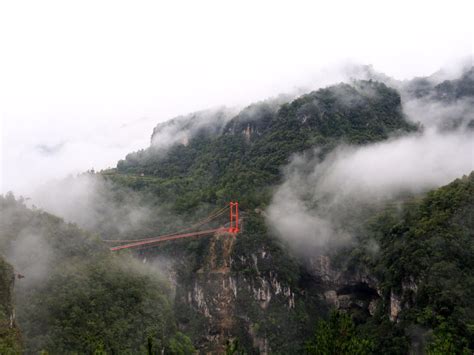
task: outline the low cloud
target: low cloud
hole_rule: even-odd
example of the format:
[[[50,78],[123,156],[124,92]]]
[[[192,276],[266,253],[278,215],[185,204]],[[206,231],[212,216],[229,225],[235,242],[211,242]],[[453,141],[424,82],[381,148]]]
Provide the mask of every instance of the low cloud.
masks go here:
[[[474,128],[474,101],[471,97],[461,99],[454,102],[443,102],[427,97],[429,98],[413,99],[409,99],[404,102],[404,110],[408,118],[409,119],[422,125],[427,128],[435,128],[442,131],[456,129]]]
[[[322,161],[300,155],[296,156],[286,168],[285,181],[277,190],[268,211],[267,221],[277,234],[301,251],[349,242],[352,234],[350,217],[363,213],[363,209],[369,206],[391,200],[406,194],[420,193],[445,184],[474,170],[474,134],[472,130],[459,130],[444,132],[432,128],[417,134],[396,138],[383,142],[362,147],[350,146],[340,146]]]
[[[40,144],[35,147],[37,151],[41,154],[45,156],[53,155],[57,154],[62,150],[66,143],[65,142],[61,142],[56,144],[51,145],[45,144]]]
[[[5,253],[7,259],[12,265],[17,273],[28,276],[19,284],[23,287],[29,287],[37,284],[46,278],[49,270],[52,266],[54,258],[53,252],[41,232],[27,228],[20,231],[16,239],[11,242]]]
[[[146,222],[152,219],[152,213],[151,201],[145,202],[140,195],[124,188],[119,189],[99,175],[91,174],[83,174],[76,177],[71,176],[61,180],[54,180],[35,189],[31,196],[30,203],[62,218],[69,222],[75,223],[86,230],[105,233],[109,235],[114,234],[119,237],[139,228]],[[158,212],[155,206],[154,212]]]
[[[196,112],[188,115],[177,117],[169,121],[160,124],[154,128],[151,140],[151,145],[154,149],[155,153],[162,153],[166,152],[168,148],[177,143],[187,145],[190,139],[199,132],[215,134],[221,133],[224,126],[237,112],[237,110],[223,107],[216,109],[208,110]]]

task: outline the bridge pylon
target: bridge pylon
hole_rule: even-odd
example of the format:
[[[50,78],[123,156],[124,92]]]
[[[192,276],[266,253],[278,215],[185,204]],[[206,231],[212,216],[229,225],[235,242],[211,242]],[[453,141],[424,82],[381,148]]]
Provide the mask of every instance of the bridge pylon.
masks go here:
[[[238,233],[239,231],[239,203],[237,202],[230,202],[230,222],[229,233]]]

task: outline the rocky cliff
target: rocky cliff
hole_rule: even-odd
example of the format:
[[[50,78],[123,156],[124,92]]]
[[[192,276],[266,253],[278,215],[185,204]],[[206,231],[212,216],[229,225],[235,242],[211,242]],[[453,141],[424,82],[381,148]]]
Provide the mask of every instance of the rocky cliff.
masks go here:
[[[101,339],[109,340],[108,349],[125,349],[122,340],[135,341],[129,332],[147,319],[149,327],[139,334],[154,332],[156,338],[143,338],[140,344],[127,345],[135,350],[143,344],[153,347],[155,341],[174,350],[186,344],[202,353],[218,354],[241,350],[248,354],[304,353],[308,341],[319,342],[314,329],[325,329],[334,341],[344,340],[344,334],[330,334],[340,328],[331,326],[331,313],[344,314],[342,325],[354,330],[354,335],[376,353],[407,354],[410,348],[425,349],[428,342],[439,349],[471,349],[474,345],[472,326],[473,245],[472,241],[473,175],[428,194],[405,195],[387,205],[377,201],[366,208],[351,204],[348,209],[360,210],[355,217],[340,219],[352,236],[347,242],[301,250],[294,247],[291,238],[299,225],[295,223],[286,232],[285,238],[278,237],[267,217],[275,186],[282,185],[289,162],[297,155],[322,164],[341,145],[352,144],[354,149],[422,130],[406,120],[401,96],[397,90],[373,81],[357,81],[311,92],[292,101],[264,102],[251,105],[235,115],[198,113],[160,125],[154,130],[151,148],[127,155],[114,169],[94,175],[90,179],[105,179],[112,191],[97,210],[104,216],[101,206],[127,203],[133,194],[134,206],[146,207],[147,215],[126,232],[120,233],[103,225],[92,230],[105,239],[137,239],[172,232],[191,225],[234,200],[240,202],[242,219],[241,232],[235,236],[224,233],[205,238],[180,240],[132,253],[157,274],[166,269],[173,288],[171,295],[173,312],[160,304],[162,285],[156,282],[154,296],[133,312],[127,302],[134,306],[151,288],[150,279],[139,280],[132,289],[120,269],[119,277],[107,278],[111,263],[90,272],[92,294],[102,289],[103,280],[108,287],[96,298],[119,301],[124,313],[119,315],[110,300],[102,303],[117,326],[118,332],[110,335],[109,328],[95,322],[93,350],[101,347]],[[67,286],[74,274],[58,279],[56,288],[67,294],[68,305],[87,305]],[[57,336],[66,350],[80,348],[83,342],[66,331]],[[70,313],[62,312],[62,330],[87,332],[91,328],[88,322],[70,327]],[[325,201],[302,197],[301,205],[310,211]],[[57,243],[66,254],[85,242],[64,245],[64,240],[77,241],[82,239],[67,238]],[[65,303],[52,291],[52,310]],[[102,309],[84,310],[89,317],[105,313]],[[133,316],[130,328],[120,326],[127,316]],[[309,236],[319,238],[320,231],[310,227]],[[156,329],[157,319],[163,320],[163,330]],[[113,256],[122,263],[127,253]],[[120,281],[119,285],[108,289],[113,280]],[[227,218],[213,226],[225,225]],[[101,336],[96,330],[108,330]],[[149,311],[158,311],[152,318]]]

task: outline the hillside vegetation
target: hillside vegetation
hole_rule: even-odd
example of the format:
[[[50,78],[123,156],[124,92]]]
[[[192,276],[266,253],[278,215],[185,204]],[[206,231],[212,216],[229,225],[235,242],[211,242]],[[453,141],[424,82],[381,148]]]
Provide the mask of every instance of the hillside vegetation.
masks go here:
[[[2,234],[0,250],[26,277],[16,283],[17,321],[23,333],[26,353],[37,353],[43,349],[53,354],[75,353],[93,353],[97,351],[128,353],[133,354],[153,349],[157,352],[171,347],[176,333],[170,289],[166,282],[153,267],[146,268],[128,256],[115,257],[101,244],[97,238],[58,218],[42,211],[28,209],[21,200],[15,200],[11,194],[0,198],[0,212],[2,216],[0,227]]]
[[[342,259],[345,268],[360,268],[367,267],[378,281],[379,291],[382,295],[377,311],[373,317],[367,317],[355,311],[354,316],[358,319],[360,332],[370,338],[376,346],[376,352],[405,353],[410,346],[420,352],[426,346],[431,354],[467,353],[474,348],[474,305],[473,301],[474,285],[474,180],[474,172],[445,186],[430,192],[421,199],[416,199],[405,202],[401,211],[390,206],[367,222],[367,232],[359,237],[357,247],[338,251],[334,258]],[[380,247],[380,251],[376,253],[368,253],[367,244],[375,239]],[[396,304],[396,322],[392,323],[387,320],[392,311]]]
[[[0,254],[26,278],[16,281],[17,323],[22,331],[25,353],[34,353],[44,350],[52,354],[72,353],[169,354],[212,353],[244,354],[403,354],[410,353],[467,354],[474,350],[474,172],[429,192],[407,193],[374,203],[370,208],[350,203],[344,225],[353,235],[351,241],[333,248],[308,249],[303,256],[268,226],[268,209],[275,191],[285,179],[284,169],[296,154],[320,163],[341,144],[349,143],[353,147],[371,144],[394,137],[423,131],[423,127],[406,121],[399,92],[383,83],[370,80],[341,84],[321,89],[291,100],[284,98],[256,103],[238,112],[223,109],[180,117],[154,129],[151,147],[128,155],[113,168],[99,173],[91,172],[56,183],[58,191],[66,191],[77,183],[90,189],[85,202],[77,201],[80,214],[69,214],[82,228],[36,208],[28,208],[25,201],[10,194],[0,197]],[[242,231],[235,237],[223,235],[164,243],[157,248],[112,254],[103,239],[135,239],[168,233],[187,227],[233,200],[241,202]],[[433,85],[418,81],[404,89],[414,97],[427,97],[443,102],[450,91],[450,103],[471,98],[466,75],[460,79]],[[7,281],[12,272],[3,262],[0,275]],[[0,306],[6,307],[9,295],[0,293]],[[63,201],[69,213],[75,208]],[[225,215],[216,225],[228,222]]]
[[[280,181],[280,170],[293,154],[319,147],[321,156],[341,142],[363,144],[382,140],[393,134],[410,131],[416,129],[403,118],[399,93],[383,84],[369,81],[359,81],[352,85],[342,84],[313,92],[288,103],[275,107],[275,103],[258,103],[243,110],[228,122],[221,134],[208,135],[204,129],[189,138],[188,145],[176,144],[165,154],[161,154],[153,147],[129,155],[117,164],[118,181],[135,189],[147,189],[164,199],[173,201],[177,211],[184,212],[204,202],[221,205],[232,199],[239,199],[243,207],[257,207],[269,200],[270,194],[268,187]],[[128,174],[152,177],[143,179],[131,177],[127,179]],[[155,132],[154,140],[159,140],[159,132]]]

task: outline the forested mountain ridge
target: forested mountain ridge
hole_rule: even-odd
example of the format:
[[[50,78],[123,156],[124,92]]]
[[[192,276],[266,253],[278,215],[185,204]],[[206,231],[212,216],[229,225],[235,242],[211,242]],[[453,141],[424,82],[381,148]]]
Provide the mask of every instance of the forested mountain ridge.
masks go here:
[[[420,129],[407,122],[402,112],[400,94],[386,85],[373,81],[353,81],[350,85],[342,84],[313,92],[291,101],[275,104],[264,102],[249,106],[229,121],[219,134],[203,136],[198,133],[184,144],[177,144],[164,156],[153,154],[153,146],[120,162],[117,167],[120,178],[129,187],[160,193],[159,187],[161,179],[165,179],[168,188],[163,198],[171,197],[177,211],[187,211],[202,202],[222,204],[227,200],[235,198],[241,201],[244,209],[261,208],[267,204],[271,195],[271,186],[281,179],[281,168],[294,153],[317,154],[321,159],[336,146],[342,143],[365,144],[386,139],[391,135],[402,134]],[[272,286],[268,290],[266,284],[281,284],[281,277],[291,290],[285,302],[302,302],[302,314],[311,314],[306,297],[310,294],[315,305],[318,299],[326,299],[344,309],[342,298],[349,297],[346,310],[362,309],[364,314],[358,321],[367,324],[367,315],[375,315],[379,306],[388,321],[397,319],[396,290],[392,296],[396,299],[388,302],[389,310],[381,306],[383,297],[376,296],[381,290],[378,285],[378,278],[360,262],[356,268],[360,271],[346,273],[336,282],[335,289],[330,284],[335,280],[324,279],[329,274],[338,274],[330,260],[338,256],[317,258],[314,273],[322,279],[319,292],[312,294],[305,288],[312,287],[302,280],[296,265],[290,266],[291,254],[284,250],[281,259],[271,257],[270,272],[266,275],[259,271],[251,283],[258,293],[272,293]],[[269,248],[275,252],[283,246],[273,246],[272,238],[266,239],[269,232],[265,227],[261,216],[248,217],[247,228],[256,228],[252,233],[263,236],[256,242],[245,239],[246,231],[234,247],[235,256],[253,258],[257,264],[266,263]],[[392,337],[391,344],[384,343],[382,334],[376,346],[378,350],[393,348],[394,353],[405,352],[409,345],[410,334],[401,334],[398,326],[388,325],[385,331]],[[297,336],[288,334],[283,344],[270,335],[278,330],[267,325],[260,331],[266,341],[272,342],[280,349],[294,349],[296,345],[289,340]],[[442,84],[459,92],[470,77],[468,72],[460,79]],[[179,184],[179,192],[172,196],[166,195],[175,183]],[[144,174],[144,179],[124,178],[129,174]],[[233,264],[245,269],[251,265],[234,260]],[[292,327],[304,333],[305,325],[295,323]],[[266,351],[268,344],[257,341],[260,351]],[[238,276],[234,281],[238,288],[245,288],[245,284],[239,284]],[[261,314],[254,320],[260,324],[265,315]],[[331,291],[342,296],[333,301]],[[171,186],[168,175],[170,171],[174,171]],[[283,277],[275,270],[287,269]],[[285,323],[292,324],[291,320],[285,318]],[[155,130],[155,140],[160,133]],[[252,321],[246,328],[252,329]],[[255,287],[256,282],[261,283],[260,287]],[[196,190],[202,194],[196,197]],[[320,290],[327,290],[323,296]],[[241,335],[241,343],[246,337]],[[317,152],[311,150],[318,146]],[[245,347],[249,350],[250,342]],[[320,305],[320,311],[325,307]]]
[[[319,147],[321,156],[342,142],[360,144],[382,140],[393,134],[416,130],[415,126],[407,122],[403,116],[399,94],[382,83],[370,81],[356,81],[353,85],[341,84],[310,93],[290,102],[277,105],[273,102],[262,102],[245,108],[225,125],[221,134],[207,135],[205,129],[198,130],[185,145],[178,142],[169,149],[166,154],[159,154],[153,144],[150,148],[129,155],[117,164],[117,172],[121,174],[143,174],[154,178],[151,188],[175,201],[177,208],[185,210],[201,202],[220,203],[236,198],[255,207],[261,204],[267,187],[279,181],[281,168],[293,154]],[[155,129],[153,141],[159,140],[158,131]],[[146,179],[142,179],[138,184],[147,184]],[[160,191],[162,185],[166,185],[166,191]]]
[[[386,351],[400,353],[404,338],[411,341],[411,351],[418,353],[428,352],[433,354],[456,353],[468,353],[473,346],[474,336],[474,307],[472,295],[474,288],[473,258],[474,252],[474,171],[468,176],[464,176],[443,187],[430,192],[421,199],[417,198],[405,202],[401,213],[397,209],[390,206],[371,220],[365,234],[360,237],[358,247],[340,250],[333,257],[338,260],[343,256],[343,265],[341,269],[365,266],[377,283],[377,293],[381,296],[375,298],[379,308],[369,320],[362,321],[361,326]],[[362,247],[371,240],[376,240],[381,250],[375,254]],[[387,330],[384,326],[389,319],[396,324],[388,340],[384,334]]]
[[[86,181],[87,203],[78,202],[81,213],[77,221],[88,233],[43,211],[30,209],[9,195],[0,200],[2,216],[0,252],[27,270],[25,280],[17,281],[18,321],[24,335],[27,354],[44,349],[53,352],[159,353],[184,354],[197,350],[201,353],[294,354],[300,353],[341,354],[469,353],[474,346],[472,315],[474,179],[473,173],[431,192],[406,193],[369,207],[354,204],[360,218],[350,222],[353,238],[335,248],[309,248],[304,256],[294,250],[288,239],[281,239],[268,223],[268,209],[276,190],[285,178],[286,166],[295,156],[322,163],[343,143],[353,149],[403,136],[419,136],[424,128],[407,120],[399,90],[374,80],[356,81],[324,88],[293,99],[285,97],[253,104],[237,113],[226,109],[196,113],[156,126],[149,149],[130,154],[113,169],[64,180],[62,192]],[[178,241],[130,254],[111,255],[100,239],[135,239],[175,231],[227,204],[230,199],[241,202],[242,230],[234,239],[219,234],[208,238]],[[47,252],[25,259],[18,250],[25,246]],[[443,86],[456,91],[464,77]],[[43,270],[37,285],[32,269]]]
[[[0,228],[2,235],[0,242],[0,252],[25,276],[15,283],[17,322],[23,334],[24,344],[22,352],[34,355],[44,350],[51,354],[108,352],[135,353],[176,349],[176,336],[182,342],[185,349],[187,339],[177,332],[173,314],[170,287],[159,273],[154,273],[152,268],[143,268],[134,260],[125,256],[114,258],[98,238],[59,218],[40,210],[27,208],[23,199],[16,200],[12,195],[0,196]]]
[[[441,352],[446,353],[472,349],[474,340],[474,257],[474,175],[473,171],[469,176],[465,176],[444,187],[431,192],[419,203],[406,208],[400,223],[393,226],[386,238],[379,240],[383,252],[377,270],[381,281],[391,286],[392,297],[400,296],[400,321],[406,324],[415,323],[434,330],[434,342],[431,346]]]
[[[202,256],[190,263],[183,259],[177,266],[179,284],[176,292],[174,316],[167,304],[148,293],[163,291],[142,289],[155,283],[147,272],[137,275],[115,263],[134,263],[125,255],[110,259],[100,250],[90,255],[81,253],[83,239],[67,237],[76,229],[63,225],[61,221],[40,211],[30,211],[10,197],[2,200],[2,214],[9,213],[11,238],[8,243],[36,238],[24,234],[33,227],[49,230],[51,240],[63,245],[65,256],[77,253],[88,265],[75,261],[72,269],[66,265],[74,261],[54,258],[56,270],[48,270],[48,281],[42,285],[29,285],[17,287],[19,325],[23,328],[27,354],[34,349],[67,350],[127,349],[127,342],[138,339],[119,332],[127,329],[126,321],[147,322],[154,329],[163,319],[163,311],[168,312],[168,325],[173,329],[174,318],[199,347],[209,348],[213,342],[212,337],[199,340],[206,328],[206,317],[201,312],[206,308],[216,332],[220,332],[212,298],[230,300],[236,314],[245,314],[255,321],[249,328],[226,328],[227,340],[234,339],[233,346],[250,352],[275,352],[274,343],[289,353],[303,351],[297,344],[304,340],[310,340],[308,351],[329,346],[327,336],[333,337],[344,323],[332,322],[318,326],[319,335],[311,339],[312,324],[332,307],[352,315],[357,325],[347,338],[340,338],[341,344],[363,344],[364,353],[378,353],[382,351],[397,354],[429,348],[434,353],[456,353],[473,346],[472,295],[474,277],[471,264],[473,251],[474,173],[432,192],[423,198],[407,201],[402,214],[391,206],[371,220],[368,233],[362,236],[357,245],[317,259],[317,263],[307,268],[283,249],[283,245],[269,235],[259,214],[248,214],[244,230],[231,246],[223,239],[183,242],[145,253],[141,257]],[[152,346],[162,346],[161,341],[167,341],[169,353],[180,353],[178,349],[193,349],[189,339],[179,333],[176,338],[151,340]],[[232,254],[215,261],[208,260],[211,249],[226,250]],[[370,253],[364,246],[372,237],[380,243],[380,253]],[[25,264],[25,278],[40,278]],[[33,257],[30,267],[42,268],[42,260]],[[145,336],[137,346],[145,352],[149,341]],[[148,311],[143,313],[137,309],[142,301],[147,303]],[[199,303],[189,302],[187,297],[198,297]],[[125,305],[127,313],[117,312]],[[8,248],[4,244],[1,249],[4,254]],[[71,245],[64,245],[64,240],[70,240]],[[23,296],[29,300],[26,305],[22,300]],[[160,313],[155,319],[152,310]],[[72,317],[77,311],[81,318]],[[51,294],[45,301],[45,292]],[[222,275],[222,267],[228,269]],[[250,280],[252,287],[245,286]],[[208,271],[199,271],[203,267]]]
[[[414,97],[419,98],[430,96],[436,99],[448,102],[465,98],[474,98],[474,68],[471,68],[464,71],[460,77],[452,80],[444,80],[441,82],[437,82],[433,79],[429,77],[427,78],[417,78],[410,81],[405,84],[404,87],[407,92]]]

